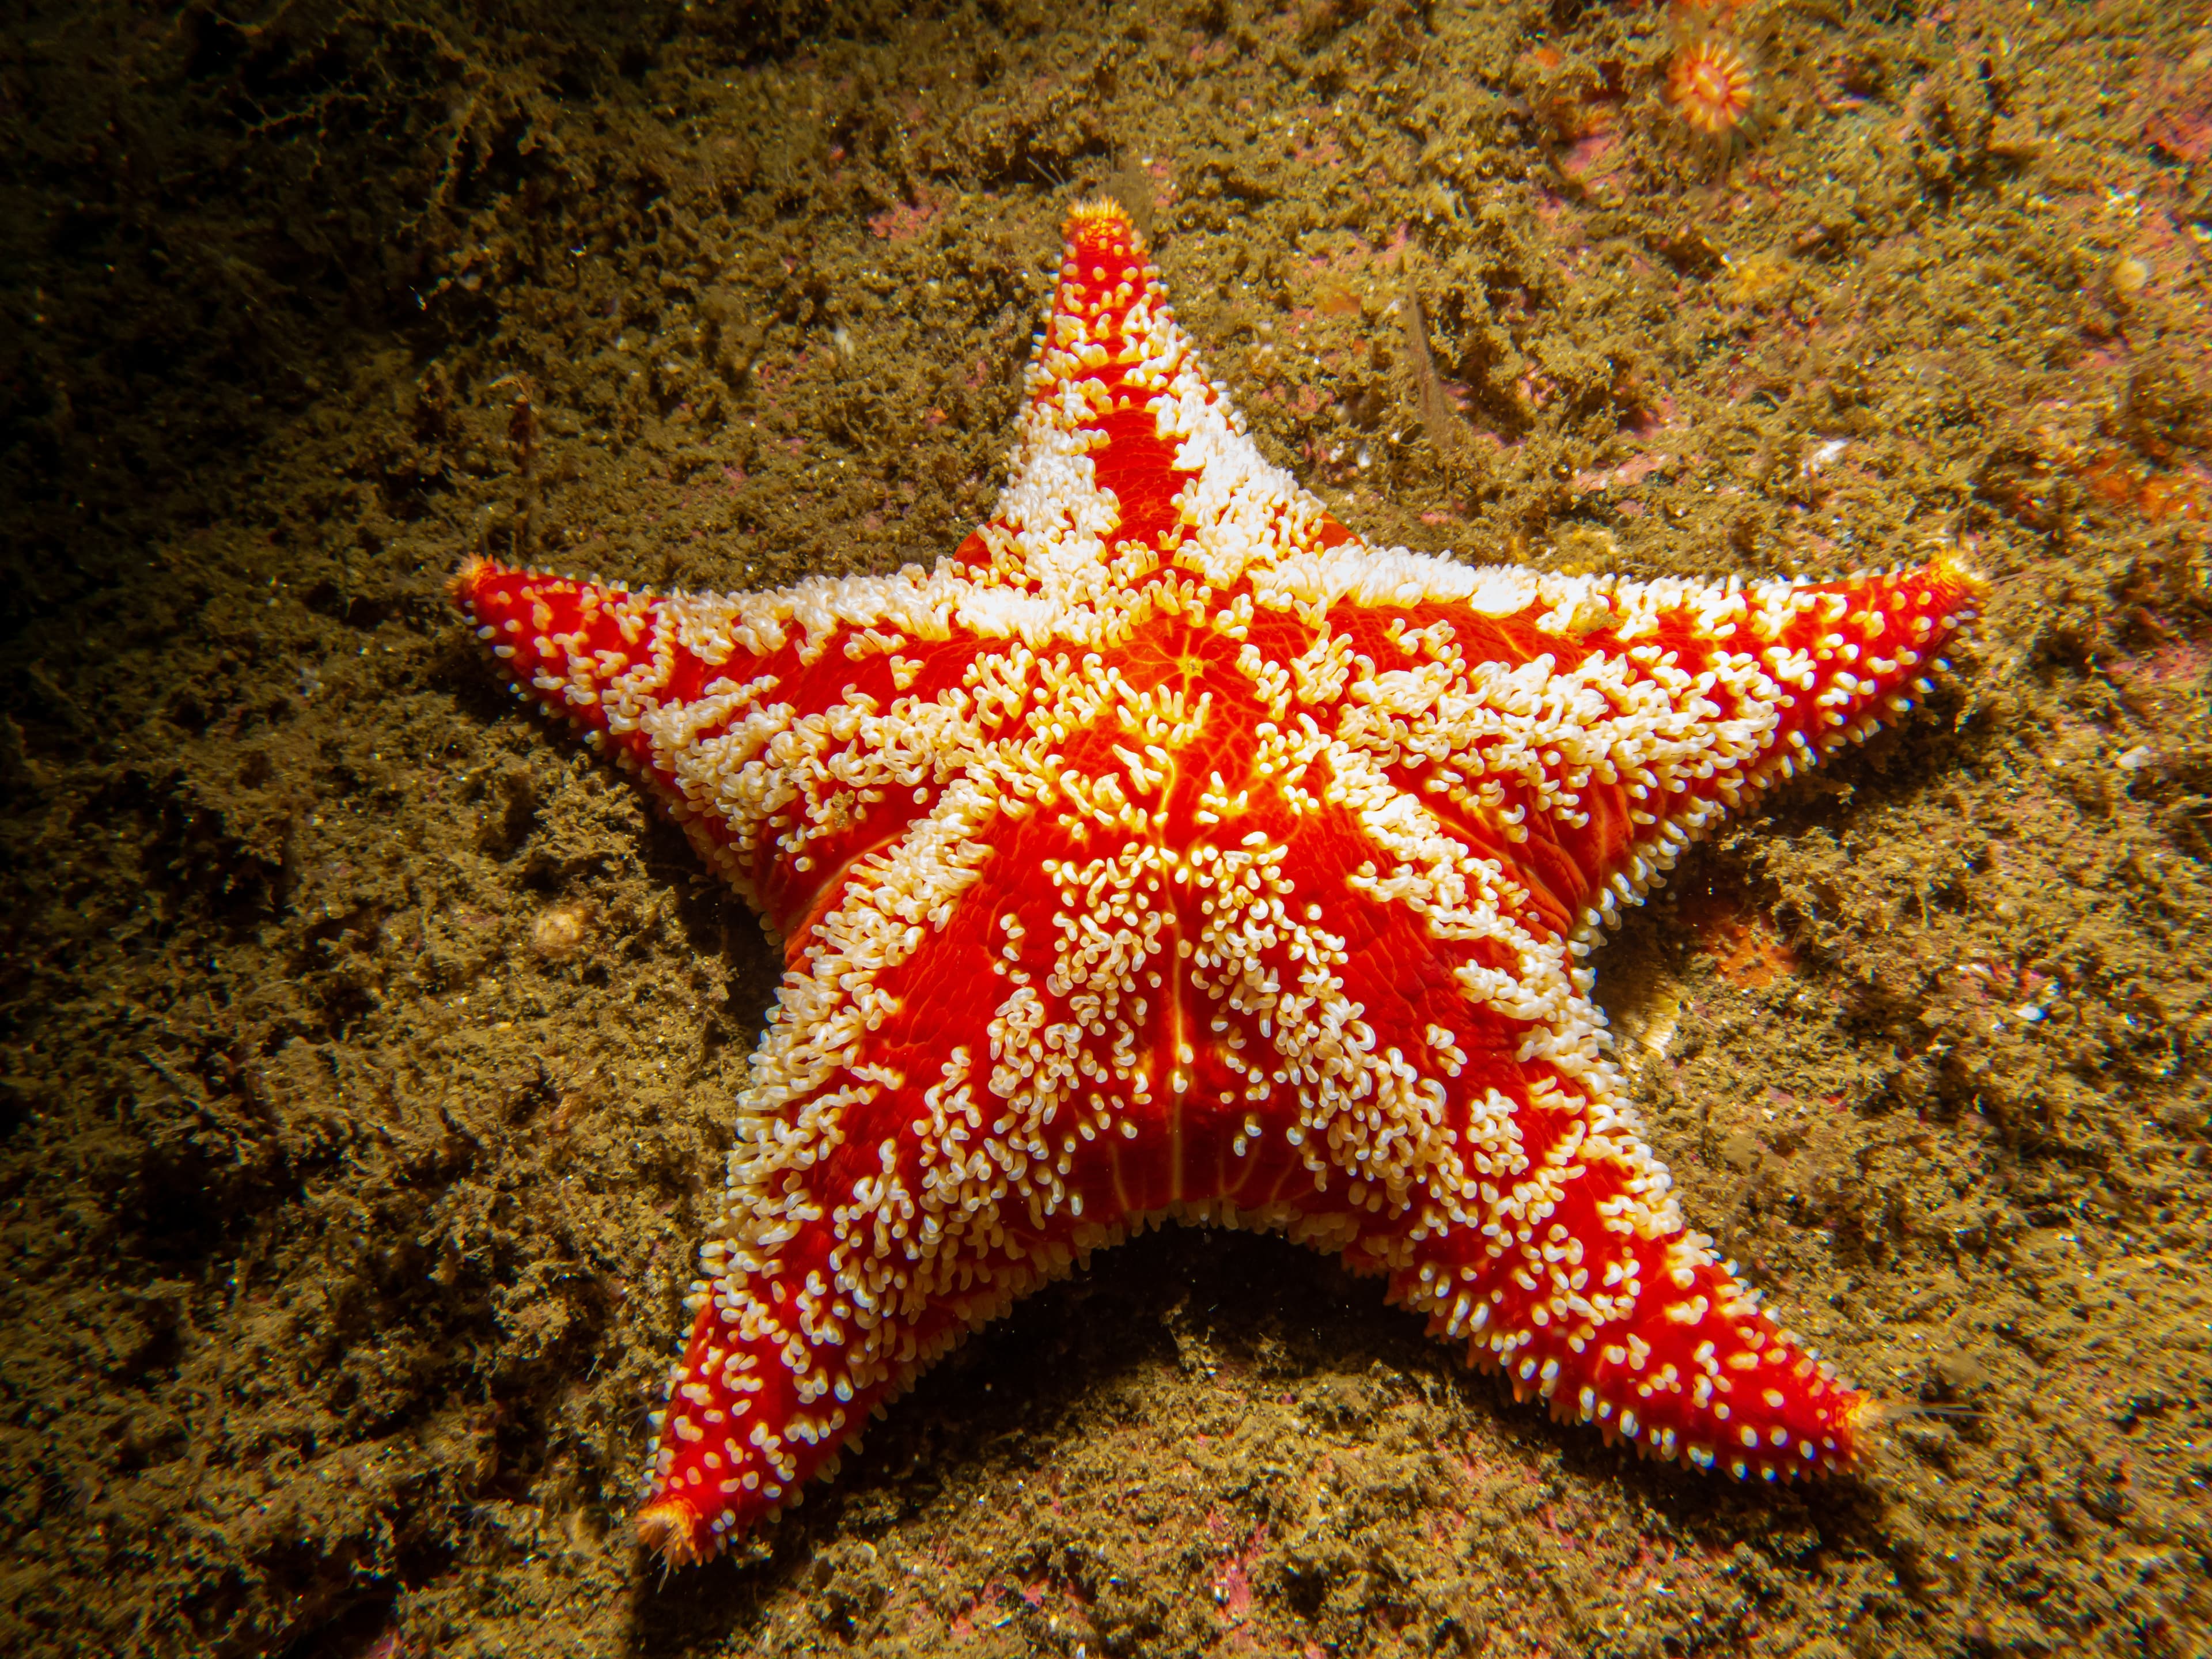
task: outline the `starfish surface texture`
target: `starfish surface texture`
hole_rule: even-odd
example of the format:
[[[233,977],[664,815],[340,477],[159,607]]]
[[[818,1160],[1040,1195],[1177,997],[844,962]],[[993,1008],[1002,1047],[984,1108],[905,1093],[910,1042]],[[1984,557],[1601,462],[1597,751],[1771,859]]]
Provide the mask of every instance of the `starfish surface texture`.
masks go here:
[[[1824,583],[1643,581],[1485,568],[1365,545],[1259,453],[1177,325],[1127,216],[1103,204],[1074,209],[1006,489],[994,516],[939,566],[750,593],[662,595],[475,561],[453,586],[507,674],[645,781],[784,942],[787,976],[738,1104],[726,1186],[647,1472],[639,1534],[672,1562],[701,1559],[799,1494],[931,1360],[1038,1284],[1164,1217],[1279,1231],[1387,1279],[1389,1295],[1528,1395],[1651,1454],[1771,1479],[1850,1463],[1867,1402],[1796,1342],[1681,1218],[1610,1060],[1585,957],[1607,925],[1725,812],[1891,715],[1973,607],[1977,580],[1949,563]]]

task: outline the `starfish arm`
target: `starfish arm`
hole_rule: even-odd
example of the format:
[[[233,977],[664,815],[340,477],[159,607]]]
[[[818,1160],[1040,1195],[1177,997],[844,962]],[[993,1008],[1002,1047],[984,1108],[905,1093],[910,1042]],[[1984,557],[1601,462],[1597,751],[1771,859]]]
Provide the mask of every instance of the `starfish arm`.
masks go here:
[[[933,808],[947,783],[979,756],[1018,745],[1035,656],[1015,636],[1021,622],[996,592],[947,565],[927,575],[914,566],[890,577],[819,580],[750,595],[659,594],[559,577],[475,559],[453,580],[454,592],[518,690],[580,728],[590,744],[642,779],[706,856],[787,938],[799,933],[819,899],[854,862],[886,848]]]
[[[1012,1254],[992,1195],[1004,1195],[1008,1164],[1027,1170],[988,1087],[1006,1016],[979,1009],[972,986],[993,981],[1007,898],[989,875],[986,839],[1000,815],[988,792],[963,780],[895,848],[855,864],[815,919],[787,975],[742,1097],[720,1224],[701,1253],[707,1277],[692,1286],[693,1331],[671,1378],[641,1517],[641,1536],[676,1561],[715,1551],[737,1530],[799,1498],[805,1480],[829,1473],[874,1407],[970,1325],[994,1313],[1034,1276],[1011,1270],[1031,1261],[1046,1230],[1024,1229]]]
[[[1904,712],[1944,641],[1973,615],[1979,582],[1948,562],[1821,584],[1649,582],[1467,568],[1421,556],[1346,547],[1286,566],[1261,584],[1264,603],[1298,607],[1318,622],[1313,642],[1294,664],[1302,696],[1338,741],[1382,763],[1392,783],[1427,803],[1480,855],[1501,856],[1526,867],[1536,897],[1563,929],[1592,931],[1634,900],[1686,844],[1748,797]]]
[[[1268,1085],[1220,1014],[1228,994],[1221,927],[1253,892],[1270,892],[1273,861],[1255,853],[1185,856],[1148,840],[1108,844],[1045,815],[1010,809],[1003,787],[980,768],[891,850],[856,865],[817,918],[752,1063],[720,1229],[703,1251],[692,1333],[671,1380],[641,1517],[641,1535],[673,1560],[694,1559],[790,1501],[854,1438],[870,1410],[902,1389],[938,1354],[1042,1279],[1169,1213],[1285,1227],[1312,1242],[1343,1243],[1346,1185],[1318,1206],[1297,1134],[1261,1129]],[[1328,950],[1325,933],[1304,927],[1271,941],[1316,960]],[[1295,1036],[1320,1039],[1322,1024],[1303,1017]]]
[[[1568,941],[1504,860],[1479,857],[1371,760],[1339,751],[1325,803],[1271,870],[1294,915],[1310,904],[1313,927],[1290,930],[1237,881],[1218,894],[1192,979],[1218,1004],[1206,1029],[1241,1030],[1266,1063],[1249,1066],[1255,1141],[1283,1133],[1303,1154],[1300,1225],[1358,1268],[1389,1274],[1393,1298],[1427,1313],[1436,1333],[1468,1342],[1471,1361],[1505,1370],[1516,1386],[1656,1454],[1769,1477],[1837,1468],[1852,1458],[1859,1398],[1758,1311],[1758,1301],[1683,1224],[1601,1043],[1602,1019]]]

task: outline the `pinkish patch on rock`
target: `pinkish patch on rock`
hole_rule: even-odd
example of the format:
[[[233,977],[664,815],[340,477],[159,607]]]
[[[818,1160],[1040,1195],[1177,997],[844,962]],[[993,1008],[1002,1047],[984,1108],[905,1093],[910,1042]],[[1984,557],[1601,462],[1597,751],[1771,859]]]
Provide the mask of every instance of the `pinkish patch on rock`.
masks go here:
[[[897,203],[869,218],[867,222],[871,232],[879,239],[896,243],[911,240],[943,210],[925,196],[915,204]]]

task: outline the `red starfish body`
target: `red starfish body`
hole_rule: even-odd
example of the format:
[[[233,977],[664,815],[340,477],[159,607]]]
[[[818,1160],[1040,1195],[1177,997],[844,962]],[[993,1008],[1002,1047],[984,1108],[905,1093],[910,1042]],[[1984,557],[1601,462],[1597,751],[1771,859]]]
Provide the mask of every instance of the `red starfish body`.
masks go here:
[[[1583,957],[1626,904],[1728,810],[1893,714],[1973,605],[1976,580],[1948,563],[1820,584],[1705,584],[1551,575],[1367,548],[1258,453],[1175,322],[1128,220],[1107,204],[1075,210],[1008,488],[995,515],[938,568],[737,595],[659,595],[474,562],[455,592],[515,683],[643,779],[786,941],[786,981],[738,1104],[736,1149],[647,1479],[640,1535],[672,1562],[701,1559],[798,1494],[929,1361],[1036,1285],[1162,1218],[1279,1230],[1387,1279],[1389,1294],[1528,1395],[1651,1453],[1770,1479],[1847,1465],[1865,1401],[1778,1327],[1680,1217],[1609,1059]]]

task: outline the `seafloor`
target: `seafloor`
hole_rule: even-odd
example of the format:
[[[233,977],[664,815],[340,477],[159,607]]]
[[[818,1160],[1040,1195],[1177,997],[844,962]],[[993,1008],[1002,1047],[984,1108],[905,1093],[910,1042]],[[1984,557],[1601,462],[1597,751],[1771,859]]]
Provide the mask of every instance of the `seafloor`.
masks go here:
[[[0,1650],[13,1654],[1779,1655],[2200,1654],[2212,1650],[2212,1268],[2207,1268],[2212,875],[2212,36],[2196,6],[2118,3],[1164,3],[451,5],[28,0],[0,20],[0,556],[5,562],[0,915]],[[937,1370],[808,1503],[730,1561],[665,1577],[631,1543],[624,1516],[741,1074],[776,971],[761,933],[670,828],[501,692],[443,599],[444,578],[478,547],[647,583],[738,586],[935,558],[991,503],[1065,206],[1105,191],[1142,216],[1182,318],[1275,458],[1369,538],[1487,559],[1650,573],[1821,573],[1954,550],[1991,579],[1983,629],[1929,708],[1705,848],[1596,961],[1638,1096],[1687,1208],[1814,1344],[1901,1408],[1857,1474],[1814,1488],[1755,1489],[1639,1462],[1519,1405],[1332,1265],[1269,1237],[1156,1234],[1030,1303]],[[1671,54],[1698,38],[1741,52],[1756,76],[1753,122],[1708,141],[1664,95]]]

